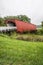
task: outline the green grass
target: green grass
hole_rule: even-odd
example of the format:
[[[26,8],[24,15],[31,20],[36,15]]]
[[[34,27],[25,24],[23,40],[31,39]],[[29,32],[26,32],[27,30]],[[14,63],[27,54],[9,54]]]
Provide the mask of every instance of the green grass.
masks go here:
[[[23,41],[12,39],[7,36],[0,36],[0,65],[43,65],[43,42],[29,42]]]

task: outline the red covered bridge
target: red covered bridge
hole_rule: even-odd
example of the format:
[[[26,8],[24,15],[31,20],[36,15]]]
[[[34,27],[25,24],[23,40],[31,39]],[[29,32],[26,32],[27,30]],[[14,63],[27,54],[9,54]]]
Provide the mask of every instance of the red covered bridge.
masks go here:
[[[15,26],[17,31],[18,32],[22,32],[31,31],[35,31],[36,29],[36,25],[34,25],[34,24],[22,21],[13,19],[9,20],[7,20],[5,21],[8,26]]]

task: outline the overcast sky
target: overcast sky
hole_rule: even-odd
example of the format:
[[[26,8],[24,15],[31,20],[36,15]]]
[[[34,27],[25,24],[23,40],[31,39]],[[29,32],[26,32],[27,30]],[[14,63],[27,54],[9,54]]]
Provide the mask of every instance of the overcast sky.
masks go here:
[[[26,15],[31,18],[31,22],[38,25],[39,24],[40,24],[43,19],[43,0],[0,0],[0,16],[10,16],[14,15],[12,16],[19,15]]]

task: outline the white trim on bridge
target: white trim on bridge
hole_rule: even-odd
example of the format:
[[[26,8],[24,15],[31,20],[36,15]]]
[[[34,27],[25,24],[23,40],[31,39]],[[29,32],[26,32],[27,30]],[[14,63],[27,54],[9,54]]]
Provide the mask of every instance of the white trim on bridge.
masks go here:
[[[5,26],[1,26],[3,27],[0,27],[0,31],[5,31],[16,30],[18,28],[16,27],[12,27],[8,26],[10,27]]]

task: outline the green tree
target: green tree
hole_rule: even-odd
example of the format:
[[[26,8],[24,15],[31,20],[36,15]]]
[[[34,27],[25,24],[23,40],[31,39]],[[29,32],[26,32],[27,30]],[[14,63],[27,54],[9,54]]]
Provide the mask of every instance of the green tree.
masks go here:
[[[43,27],[43,20],[41,23],[42,29]]]
[[[5,21],[7,19],[17,19],[23,21],[30,22],[32,20],[25,15],[18,15],[16,16],[10,16],[4,17]]]
[[[30,22],[32,20],[29,18],[25,15],[18,15],[17,18],[22,21]]]
[[[4,20],[5,19],[0,17],[0,26],[4,26],[5,25]]]

